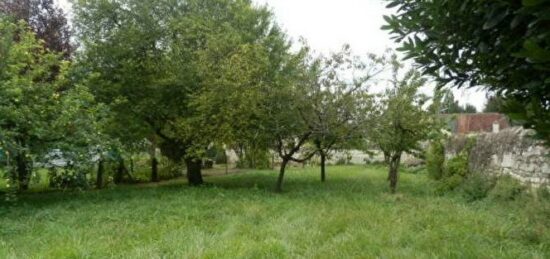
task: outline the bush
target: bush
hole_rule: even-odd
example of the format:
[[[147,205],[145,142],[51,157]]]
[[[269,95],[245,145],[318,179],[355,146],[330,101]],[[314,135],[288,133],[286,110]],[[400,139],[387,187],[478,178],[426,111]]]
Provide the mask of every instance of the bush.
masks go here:
[[[495,186],[492,190],[489,195],[490,195],[491,199],[505,201],[515,200],[524,192],[525,188],[519,181],[515,179],[510,176],[503,176],[498,178]]]
[[[164,180],[168,180],[180,177],[184,175],[183,165],[181,163],[177,163],[172,161],[168,159],[162,159],[159,167],[158,174],[159,179]],[[150,170],[149,173],[150,175]]]
[[[217,164],[224,164],[228,161],[226,161],[227,157],[226,156],[225,149],[222,148],[217,146],[213,146],[206,150],[206,158],[211,160]]]
[[[446,192],[454,190],[462,184],[465,178],[459,175],[452,175],[452,176],[444,178],[439,182],[436,188],[436,193],[441,194],[445,193]]]
[[[444,171],[445,153],[445,149],[443,145],[440,141],[435,141],[431,143],[431,144],[426,153],[426,167],[428,172],[428,176],[433,179],[438,180],[442,178]]]
[[[462,183],[461,187],[462,195],[469,201],[473,201],[482,199],[486,197],[490,191],[494,186],[495,182],[493,178],[479,173],[476,173],[471,175]]]
[[[49,175],[49,185],[51,188],[68,189],[85,189],[90,187],[90,185],[85,172],[78,170],[74,170],[66,168],[62,169],[54,168],[50,168],[48,173]]]
[[[268,150],[264,149],[260,149],[248,148],[244,154],[244,158],[238,161],[237,166],[239,168],[246,168],[263,169],[267,169],[271,167],[271,155]]]
[[[463,151],[464,152],[461,152],[456,156],[448,160],[445,167],[444,173],[445,177],[449,177],[454,176],[456,175],[464,178],[469,174],[468,157],[468,153]]]

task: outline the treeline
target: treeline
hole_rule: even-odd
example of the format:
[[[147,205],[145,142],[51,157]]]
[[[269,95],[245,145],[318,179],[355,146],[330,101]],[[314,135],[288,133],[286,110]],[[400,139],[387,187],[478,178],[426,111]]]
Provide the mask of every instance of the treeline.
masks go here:
[[[431,122],[429,113],[421,108],[427,99],[416,91],[426,81],[414,70],[403,72],[396,56],[354,56],[348,46],[329,56],[316,55],[304,42],[292,43],[284,32],[274,21],[273,15],[267,7],[257,6],[246,0],[126,1],[77,1],[73,3],[74,43],[69,46],[68,27],[63,12],[47,0],[5,2],[2,6],[0,61],[0,132],[3,167],[11,189],[27,190],[36,164],[48,167],[53,187],[71,188],[89,186],[89,173],[96,172],[96,187],[101,188],[106,162],[119,163],[115,183],[124,177],[127,154],[149,152],[151,164],[151,181],[158,181],[158,159],[156,150],[172,162],[185,164],[189,185],[203,184],[201,171],[203,159],[211,146],[223,146],[239,150],[242,157],[259,152],[274,151],[279,157],[281,164],[276,190],[281,192],[286,168],[290,162],[305,162],[317,154],[321,159],[321,179],[326,179],[325,163],[332,150],[364,146],[368,137],[385,152],[391,162],[392,190],[395,190],[399,160],[402,153],[417,148],[418,141],[426,137]],[[369,86],[385,81],[379,76],[388,68],[392,68],[391,89],[381,96],[368,93]]]

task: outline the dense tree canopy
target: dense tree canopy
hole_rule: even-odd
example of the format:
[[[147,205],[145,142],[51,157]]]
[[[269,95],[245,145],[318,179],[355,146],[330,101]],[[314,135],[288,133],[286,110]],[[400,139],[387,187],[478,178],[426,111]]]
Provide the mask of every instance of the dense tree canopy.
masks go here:
[[[46,48],[52,51],[61,53],[65,59],[69,58],[73,49],[71,42],[71,32],[65,15],[61,8],[57,7],[52,0],[4,0],[0,2],[0,13],[11,17],[15,23],[21,20],[25,21],[32,29],[35,33],[37,38],[43,40]]]
[[[447,1],[427,1],[389,0],[388,7],[397,9],[397,14],[385,17],[387,24],[383,28],[389,30],[396,41],[402,43],[401,50],[405,52],[408,58],[414,58],[426,73],[434,76],[442,82],[458,86],[472,86],[481,85],[507,98],[514,99],[517,104],[510,113],[513,118],[525,122],[525,127],[534,128],[543,139],[550,141],[550,53],[550,35],[548,27],[548,13],[550,13],[550,0],[499,1],[455,0]]]
[[[90,164],[89,148],[97,143],[97,123],[96,116],[102,108],[97,106],[93,97],[84,85],[72,85],[67,75],[70,63],[62,60],[60,55],[45,49],[23,20],[16,24],[2,18],[0,22],[0,114],[0,149],[15,162],[7,169],[10,181],[19,183],[19,188],[24,190],[28,187],[33,161],[41,161],[45,155],[55,149],[59,150],[68,161],[73,161],[72,166],[77,169],[76,160]],[[52,67],[61,68],[55,72]]]
[[[281,39],[285,37],[273,23],[271,14],[265,8],[253,7],[250,1],[213,0],[205,1],[124,1],[79,1],[75,3],[76,24],[78,35],[83,44],[82,62],[90,73],[98,73],[93,90],[100,100],[110,103],[120,120],[144,129],[143,136],[152,139],[160,138],[160,147],[164,155],[176,162],[186,160],[190,184],[202,184],[202,178],[200,173],[201,155],[212,142],[219,138],[226,138],[231,131],[226,134],[219,134],[224,129],[222,124],[214,124],[213,116],[223,116],[225,112],[231,112],[232,108],[225,110],[217,110],[216,99],[208,94],[214,89],[224,88],[226,92],[257,85],[272,87],[279,83],[278,73],[280,52],[287,52],[288,45]]]

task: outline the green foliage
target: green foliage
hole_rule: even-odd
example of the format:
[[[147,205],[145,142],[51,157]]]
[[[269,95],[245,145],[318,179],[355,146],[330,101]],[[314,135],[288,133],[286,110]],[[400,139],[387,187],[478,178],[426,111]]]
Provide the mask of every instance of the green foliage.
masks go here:
[[[505,111],[504,104],[505,106],[505,101],[502,97],[494,95],[488,97],[483,112],[490,113],[501,113]]]
[[[447,176],[438,182],[437,181],[435,193],[436,191],[436,193],[441,195],[456,189],[464,183],[465,178],[457,174],[454,175],[448,176]]]
[[[518,199],[519,196],[523,194],[526,188],[519,181],[515,179],[510,176],[502,176],[497,179],[495,187],[490,191],[489,197],[494,200],[504,201],[508,201]]]
[[[256,117],[255,105],[263,95],[253,91],[259,88],[263,90],[283,85],[284,64],[289,45],[286,41],[284,33],[273,23],[273,15],[264,7],[255,6],[249,1],[216,0],[166,1],[76,1],[74,5],[75,23],[80,40],[83,44],[80,65],[86,73],[94,75],[93,93],[101,100],[109,103],[115,115],[113,122],[113,135],[123,135],[122,141],[132,143],[147,138],[158,145],[164,155],[175,162],[199,160],[204,156],[205,148],[214,142],[232,144],[237,136],[247,140],[251,121],[246,116]]]
[[[466,113],[476,113],[477,111],[476,107],[468,103],[463,106],[459,104],[458,100],[455,100],[454,95],[450,89],[442,89],[443,97],[442,102],[440,106],[440,112],[445,114]]]
[[[428,101],[426,96],[418,92],[419,88],[425,84],[426,81],[417,70],[411,69],[402,75],[400,73],[402,66],[394,53],[389,62],[392,69],[392,78],[389,82],[393,85],[381,97],[376,108],[372,119],[374,126],[369,130],[368,134],[369,140],[376,144],[383,153],[389,165],[389,172],[390,188],[392,192],[395,192],[398,176],[398,169],[400,164],[401,156],[404,152],[415,154],[421,151],[420,142],[429,138],[431,131],[437,128],[438,122],[431,113],[423,109],[423,105]]]
[[[456,175],[464,178],[468,176],[470,172],[469,171],[469,167],[468,163],[469,157],[469,153],[466,151],[462,151],[457,155],[453,157],[446,162],[445,167],[444,173],[445,177],[449,177],[454,176]]]
[[[12,161],[6,161],[9,165],[6,170],[12,186],[17,182],[22,190],[28,187],[33,168],[32,162],[49,163],[47,155],[58,149],[66,163],[67,170],[83,171],[90,166],[91,158],[95,153],[92,149],[103,141],[101,134],[101,117],[105,117],[106,111],[102,105],[98,105],[86,86],[86,82],[74,85],[69,76],[70,63],[62,60],[60,55],[47,50],[23,22],[14,24],[0,18],[0,88],[0,150]]]
[[[49,187],[60,189],[81,189],[90,188],[90,183],[88,179],[88,172],[83,172],[80,168],[76,170],[72,168],[65,168],[61,169],[53,168],[48,171],[49,181]]]
[[[226,159],[227,160],[226,150],[225,149],[215,145],[214,145],[207,149],[207,150],[205,154],[207,158],[211,160],[217,164],[225,164],[227,163]]]
[[[268,149],[258,148],[247,148],[244,153],[239,159],[237,166],[239,168],[264,169],[271,168],[271,162],[272,158],[271,154]]]
[[[495,185],[495,181],[493,177],[487,176],[480,173],[473,173],[467,177],[467,178],[462,184],[460,188],[462,195],[469,201],[474,201],[483,199],[488,196],[489,193],[494,186]]]
[[[445,155],[445,148],[441,141],[432,141],[426,153],[426,166],[428,173],[429,177],[433,179],[438,180],[442,178],[444,173]]]
[[[550,86],[549,76],[550,66],[550,35],[548,31],[547,22],[550,11],[550,1],[545,0],[503,1],[479,1],[469,0],[429,1],[388,0],[388,7],[397,9],[396,15],[385,16],[386,24],[382,28],[390,31],[394,39],[401,44],[400,50],[404,52],[407,58],[413,58],[426,74],[434,76],[443,84],[462,86],[473,86],[484,85],[497,94],[518,104],[506,112],[515,119],[523,122],[526,128],[534,128],[542,139],[550,144],[550,119],[548,90]]]

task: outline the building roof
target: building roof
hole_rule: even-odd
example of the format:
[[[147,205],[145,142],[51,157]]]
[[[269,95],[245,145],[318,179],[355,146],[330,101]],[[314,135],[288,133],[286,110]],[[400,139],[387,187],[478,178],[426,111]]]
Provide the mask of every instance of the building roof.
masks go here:
[[[450,128],[453,133],[460,134],[466,134],[480,132],[493,132],[493,124],[498,124],[498,129],[500,130],[511,127],[507,117],[503,114],[497,113],[473,113],[471,114],[451,114],[452,118],[449,123]]]

